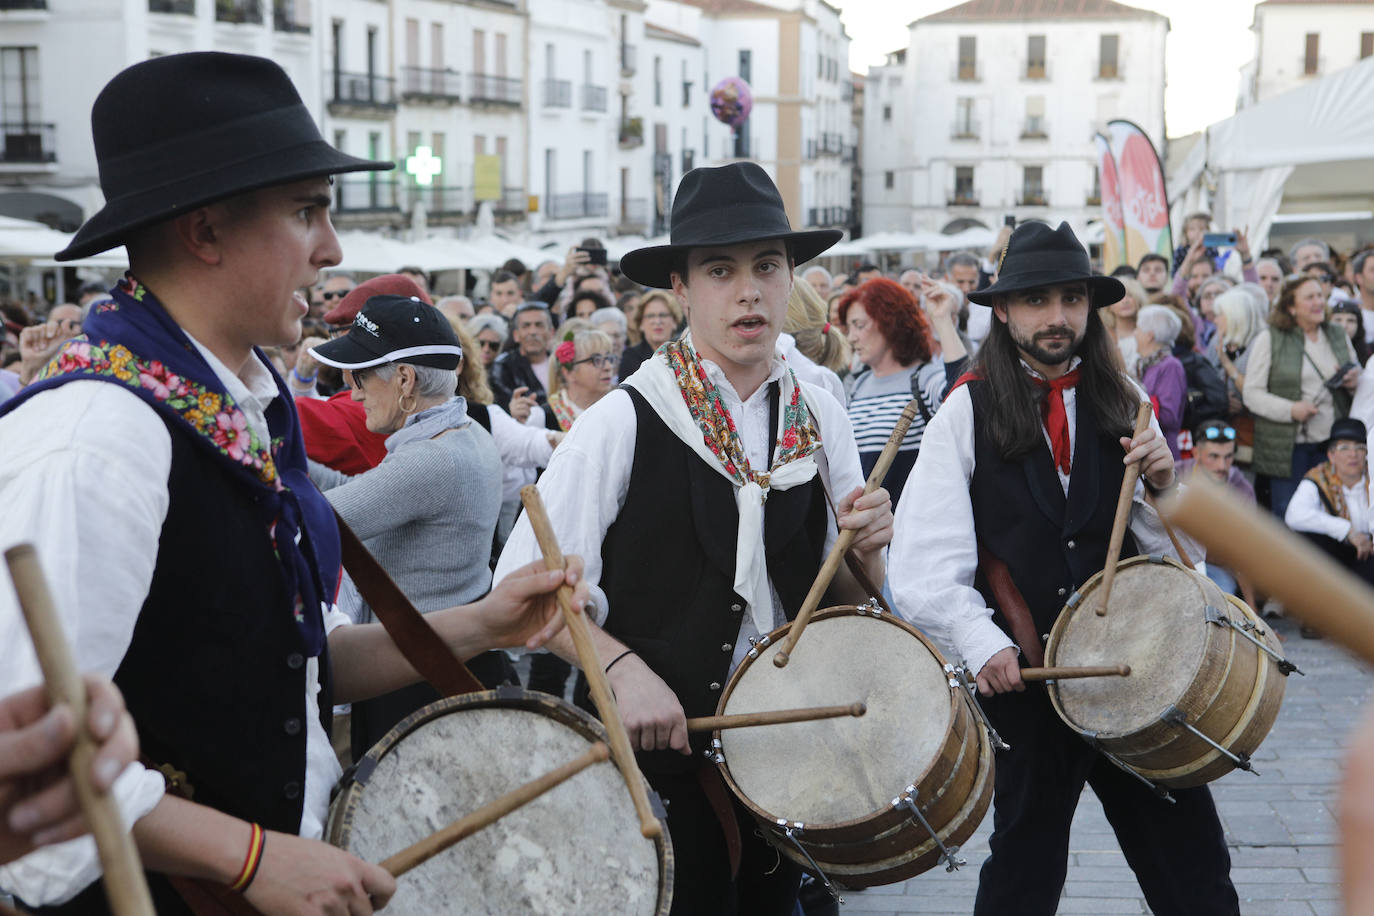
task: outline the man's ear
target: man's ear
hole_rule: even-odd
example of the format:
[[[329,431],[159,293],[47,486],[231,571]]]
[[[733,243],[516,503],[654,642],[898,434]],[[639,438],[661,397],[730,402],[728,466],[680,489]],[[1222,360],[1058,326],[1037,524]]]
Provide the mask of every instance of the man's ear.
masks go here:
[[[172,233],[179,245],[195,259],[207,265],[217,265],[222,262],[224,229],[227,215],[223,208],[212,204],[198,208],[173,220]]]
[[[998,299],[993,302],[992,309],[994,314],[1003,324],[1007,324],[1007,308],[1004,299]]]

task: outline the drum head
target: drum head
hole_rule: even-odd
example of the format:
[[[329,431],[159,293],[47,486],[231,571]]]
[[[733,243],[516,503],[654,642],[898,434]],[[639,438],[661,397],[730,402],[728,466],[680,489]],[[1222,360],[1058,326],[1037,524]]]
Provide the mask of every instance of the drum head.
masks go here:
[[[1161,564],[1142,556],[1122,562],[1116,574],[1107,615],[1097,616],[1101,598],[1101,573],[1094,577],[1081,589],[1079,603],[1065,608],[1055,626],[1046,654],[1046,665],[1061,666],[1130,665],[1130,676],[1059,680],[1053,688],[1065,717],[1079,729],[1106,737],[1128,734],[1157,723],[1162,712],[1179,701],[1195,680],[1202,663],[1210,626],[1206,621],[1207,606],[1226,608],[1226,601],[1218,588],[1205,577],[1168,560]]]
[[[608,762],[592,765],[559,786],[403,875],[388,910],[403,914],[614,913],[654,914],[659,909],[660,859],[654,841],[643,838],[624,781],[615,766]],[[465,696],[431,705],[397,727],[367,755],[377,763],[364,782],[349,784],[333,803],[348,810],[331,812],[330,840],[369,862],[377,862],[430,835],[482,805],[587,752],[590,730],[575,719],[580,713],[559,702],[558,718],[535,709],[500,706],[443,708]],[[425,719],[406,733],[406,724],[419,716]]]
[[[946,741],[954,712],[951,691],[941,661],[911,627],[890,616],[870,617],[851,611],[823,611],[811,620],[784,669],[771,664],[781,641],[777,636],[755,661],[746,660],[735,673],[721,712],[731,714],[864,702],[867,715],[721,731],[721,743],[729,773],[741,793],[754,805],[775,817],[819,826],[856,820],[888,807],[893,799],[926,772]]]

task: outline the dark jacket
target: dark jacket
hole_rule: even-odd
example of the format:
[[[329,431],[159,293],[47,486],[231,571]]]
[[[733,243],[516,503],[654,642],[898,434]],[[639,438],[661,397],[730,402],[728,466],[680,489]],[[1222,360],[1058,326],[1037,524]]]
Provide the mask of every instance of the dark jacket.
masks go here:
[[[529,360],[517,350],[501,354],[493,363],[489,371],[489,382],[493,390],[494,402],[509,412],[510,400],[515,389],[522,387],[528,388],[530,394],[536,397],[538,404],[542,407],[547,407],[547,393],[543,384],[535,373]]]

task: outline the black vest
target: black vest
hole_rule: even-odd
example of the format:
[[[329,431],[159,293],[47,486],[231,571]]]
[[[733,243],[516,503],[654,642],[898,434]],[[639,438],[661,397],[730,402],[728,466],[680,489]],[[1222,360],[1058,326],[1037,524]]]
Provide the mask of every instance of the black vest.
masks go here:
[[[1038,634],[1048,634],[1068,596],[1104,567],[1117,499],[1124,473],[1121,444],[1115,437],[1100,432],[1089,410],[1077,410],[1075,444],[1068,495],[1064,495],[1048,445],[1013,460],[1003,460],[977,417],[991,395],[985,380],[977,379],[967,382],[974,409],[975,467],[969,490],[979,544],[1005,563],[1032,614]],[[981,571],[974,584],[995,613],[994,620],[1007,633],[1011,632]],[[1138,551],[1128,530],[1121,556],[1134,556]]]
[[[733,589],[738,518],[733,485],[675,436],[638,392],[626,387],[635,407],[637,427],[634,461],[624,505],[603,540],[601,585],[610,605],[604,629],[634,651],[673,689],[688,717],[713,715],[722,695],[746,603]],[[764,536],[768,572],[789,620],[797,613],[819,569],[828,524],[824,491],[818,476],[804,485],[770,492],[765,509]],[[685,772],[697,766],[701,757],[687,758],[672,750],[638,754],[645,772]],[[707,746],[709,734],[692,736],[694,756]]]
[[[138,728],[142,756],[185,773],[194,793],[191,800],[283,833],[297,834],[303,809],[306,753],[305,655],[268,534],[254,504],[255,494],[193,442],[184,427],[168,421],[172,449],[168,511],[160,533],[156,568],[129,645],[114,679]],[[92,914],[109,912],[98,881],[66,905],[40,910],[45,913]],[[158,914],[189,912],[162,876],[148,874]],[[320,719],[328,733],[333,707],[327,645],[320,658]]]

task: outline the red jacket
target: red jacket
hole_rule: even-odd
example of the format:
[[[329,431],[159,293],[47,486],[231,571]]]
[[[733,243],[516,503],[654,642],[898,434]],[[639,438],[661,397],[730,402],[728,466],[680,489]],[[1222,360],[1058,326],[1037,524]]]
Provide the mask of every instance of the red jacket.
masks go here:
[[[374,467],[386,456],[385,436],[367,430],[363,405],[351,399],[351,391],[346,389],[325,400],[303,398],[295,401],[300,421],[308,457],[345,474],[358,475]]]

